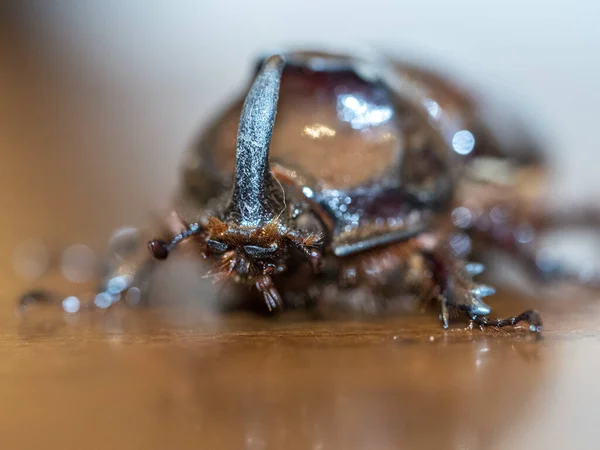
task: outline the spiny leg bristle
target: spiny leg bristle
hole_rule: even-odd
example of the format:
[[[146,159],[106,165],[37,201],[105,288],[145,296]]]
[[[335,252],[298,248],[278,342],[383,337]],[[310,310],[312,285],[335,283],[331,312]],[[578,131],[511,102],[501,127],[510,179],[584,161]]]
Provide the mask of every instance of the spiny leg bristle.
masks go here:
[[[496,289],[492,286],[486,285],[481,284],[474,287],[471,291],[474,295],[480,298],[490,296],[495,294],[496,293]]]
[[[482,273],[485,269],[485,267],[483,264],[476,262],[470,262],[466,264],[465,263],[464,269],[467,274],[473,277],[478,275]]]

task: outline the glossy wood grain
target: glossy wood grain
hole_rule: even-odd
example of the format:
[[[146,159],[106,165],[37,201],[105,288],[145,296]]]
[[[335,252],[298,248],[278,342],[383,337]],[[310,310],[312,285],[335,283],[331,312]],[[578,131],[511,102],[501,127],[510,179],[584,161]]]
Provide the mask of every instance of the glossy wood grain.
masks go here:
[[[120,304],[106,311],[85,311],[69,316],[51,305],[31,307],[24,315],[6,317],[0,342],[0,436],[11,449],[49,448],[72,449],[139,449],[191,448],[230,449],[374,449],[420,448],[491,449],[526,448],[530,449],[593,448],[599,391],[597,383],[600,366],[597,306],[590,303],[576,315],[566,314],[561,305],[546,305],[546,330],[540,339],[525,331],[503,332],[464,329],[458,321],[451,331],[442,331],[434,315],[418,314],[383,319],[324,321],[309,320],[302,314],[286,314],[275,320],[241,314],[207,317],[197,309],[164,306],[150,309],[132,309]],[[492,302],[499,313],[519,308],[520,301],[507,293]]]

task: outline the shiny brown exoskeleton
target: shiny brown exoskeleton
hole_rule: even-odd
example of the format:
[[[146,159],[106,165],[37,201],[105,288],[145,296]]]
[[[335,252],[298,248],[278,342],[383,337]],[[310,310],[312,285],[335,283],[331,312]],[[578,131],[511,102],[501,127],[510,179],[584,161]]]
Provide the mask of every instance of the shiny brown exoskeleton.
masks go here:
[[[334,301],[368,309],[384,309],[396,300],[412,295],[440,301],[442,325],[447,328],[451,310],[463,312],[481,326],[505,326],[527,321],[532,331],[541,331],[540,315],[533,310],[505,319],[489,319],[491,308],[481,300],[495,289],[472,281],[484,266],[463,260],[472,244],[484,241],[528,258],[533,257],[525,234],[542,220],[531,221],[526,198],[518,192],[519,177],[536,173],[530,151],[511,159],[480,118],[477,103],[458,88],[432,73],[394,62],[369,61],[343,55],[303,52],[293,52],[264,60],[244,101],[236,102],[210,126],[185,161],[182,186],[174,209],[183,230],[169,242],[156,239],[148,244],[153,255],[162,260],[184,239],[193,239],[200,254],[214,264],[211,274],[218,280],[255,286],[270,310],[323,301]]]

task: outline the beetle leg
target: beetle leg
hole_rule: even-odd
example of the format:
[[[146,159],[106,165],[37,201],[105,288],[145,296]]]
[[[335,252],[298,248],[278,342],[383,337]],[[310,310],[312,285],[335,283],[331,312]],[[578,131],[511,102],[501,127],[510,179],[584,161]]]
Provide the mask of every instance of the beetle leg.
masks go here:
[[[600,228],[600,211],[583,208],[579,210],[559,211],[547,211],[531,213],[531,217],[520,217],[504,225],[508,239],[499,240],[488,233],[487,237],[503,250],[515,256],[525,264],[534,275],[545,281],[566,281],[600,289],[600,272],[585,270],[585,267],[573,267],[560,259],[544,256],[539,237],[544,233],[559,229]]]
[[[464,193],[457,195],[462,198],[452,212],[452,222],[471,236],[474,247],[484,252],[491,247],[506,253],[523,263],[531,274],[543,281],[562,281],[600,288],[600,273],[583,267],[574,266],[558,258],[550,258],[541,252],[545,251],[540,242],[540,236],[552,230],[579,229],[600,229],[600,208],[590,205],[552,209],[548,207],[541,208],[527,194],[510,187],[504,187],[482,183],[467,184],[469,189],[464,189]]]
[[[545,227],[534,228],[527,221],[516,224],[507,224],[502,226],[502,230],[499,234],[497,230],[477,231],[471,233],[475,246],[484,249],[489,245],[512,256],[525,265],[529,273],[534,277],[542,281],[564,281],[596,288],[600,288],[600,273],[587,270],[583,267],[573,267],[558,258],[547,257],[542,253],[546,250],[540,245],[539,235],[550,229]]]
[[[441,313],[440,317],[444,328],[448,327],[449,306],[455,308],[463,312],[474,322],[482,327],[498,327],[513,326],[522,321],[529,322],[531,331],[538,332],[542,331],[542,322],[539,313],[533,310],[526,311],[516,316],[500,319],[493,319],[486,317],[491,313],[491,309],[482,299],[495,293],[495,288],[474,282],[472,278],[483,270],[483,265],[476,263],[465,263],[453,256],[449,249],[443,248],[434,250],[428,254],[433,266],[434,278],[443,290],[441,297]]]
[[[449,316],[448,299],[447,295],[444,295],[440,297],[441,312],[440,313],[440,320],[444,329],[448,329],[449,327]]]
[[[542,332],[542,321],[539,312],[535,310],[528,310],[516,316],[500,319],[502,318],[492,319],[474,314],[470,317],[472,321],[481,327],[493,327],[497,328],[509,326],[514,326],[521,321],[530,323],[529,330],[533,332]]]

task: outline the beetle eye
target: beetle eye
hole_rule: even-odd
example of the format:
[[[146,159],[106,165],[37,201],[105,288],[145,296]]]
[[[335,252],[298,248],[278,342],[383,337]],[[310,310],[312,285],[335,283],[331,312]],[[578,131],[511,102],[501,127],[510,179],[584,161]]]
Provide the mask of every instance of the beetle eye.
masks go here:
[[[244,245],[244,250],[248,255],[257,257],[274,253],[278,248],[277,243],[274,244],[268,247],[263,247],[251,245]]]
[[[206,242],[207,246],[212,250],[217,253],[222,253],[226,251],[228,247],[225,243],[218,241],[210,239],[207,239]]]

